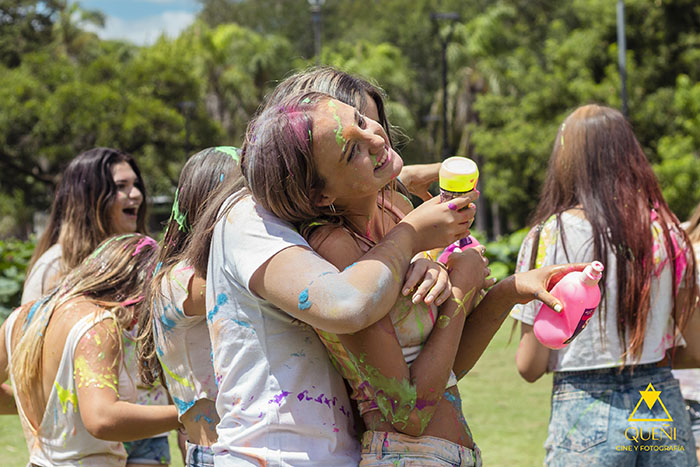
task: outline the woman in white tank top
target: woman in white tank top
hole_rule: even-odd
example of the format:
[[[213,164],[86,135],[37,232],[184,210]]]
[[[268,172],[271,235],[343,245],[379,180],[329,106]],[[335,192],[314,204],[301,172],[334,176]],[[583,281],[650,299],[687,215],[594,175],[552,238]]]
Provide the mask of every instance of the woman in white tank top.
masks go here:
[[[98,466],[125,465],[126,453],[121,442],[146,438],[178,427],[175,406],[141,406],[131,402],[135,396],[135,387],[119,383],[124,370],[121,330],[133,324],[134,306],[142,300],[142,284],[152,273],[157,247],[155,240],[140,234],[128,234],[107,239],[79,266],[70,273],[52,294],[39,301],[16,309],[0,330],[0,368],[8,368],[15,393],[15,399],[27,442],[31,464],[43,466],[64,465]],[[0,380],[5,380],[9,374],[0,369]]]

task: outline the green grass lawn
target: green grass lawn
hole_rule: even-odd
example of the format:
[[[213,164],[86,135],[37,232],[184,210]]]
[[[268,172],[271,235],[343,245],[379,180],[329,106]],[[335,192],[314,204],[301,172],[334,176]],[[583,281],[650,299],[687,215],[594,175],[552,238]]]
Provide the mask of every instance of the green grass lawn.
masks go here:
[[[480,448],[485,466],[541,466],[544,458],[543,444],[546,438],[550,409],[550,398],[552,382],[551,374],[546,375],[534,384],[528,383],[519,376],[515,364],[515,353],[518,345],[519,327],[512,341],[508,344],[512,322],[509,318],[496,335],[480,360],[471,372],[459,382],[459,387],[463,400],[463,411],[472,431],[475,441]]]
[[[547,376],[534,384],[525,383],[517,373],[514,361],[517,339],[508,344],[511,324],[509,319],[496,335],[480,361],[470,373],[460,382],[459,386],[463,399],[463,409],[475,439],[483,454],[485,466],[541,466],[544,456],[543,444],[545,439],[549,414],[549,400],[551,388],[551,376]],[[0,427],[0,457],[2,467],[22,467],[26,465],[28,456],[19,421],[16,416],[2,416]],[[183,466],[174,433],[170,437],[171,452],[173,460],[172,466]]]

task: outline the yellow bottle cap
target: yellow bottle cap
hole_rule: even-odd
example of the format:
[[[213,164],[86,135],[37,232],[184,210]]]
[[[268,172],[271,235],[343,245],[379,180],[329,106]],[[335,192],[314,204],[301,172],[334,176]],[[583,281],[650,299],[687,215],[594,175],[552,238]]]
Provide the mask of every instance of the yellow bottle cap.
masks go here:
[[[465,193],[474,189],[478,181],[479,173],[478,168],[475,162],[468,158],[460,156],[454,156],[443,161],[439,171],[439,187],[443,190],[459,193]]]

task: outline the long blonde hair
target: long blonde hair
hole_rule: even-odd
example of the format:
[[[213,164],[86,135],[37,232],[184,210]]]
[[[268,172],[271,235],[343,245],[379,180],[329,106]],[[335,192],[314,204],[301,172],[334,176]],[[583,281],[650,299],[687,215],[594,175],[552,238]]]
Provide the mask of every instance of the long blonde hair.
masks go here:
[[[131,323],[133,312],[127,308],[143,299],[143,287],[147,279],[151,276],[158,248],[154,239],[141,234],[126,234],[109,238],[101,243],[79,266],[72,271],[50,295],[32,305],[24,321],[22,335],[12,354],[11,369],[16,386],[16,392],[31,394],[36,391],[37,383],[41,378],[43,352],[46,330],[52,315],[55,310],[70,300],[81,296],[91,301],[113,315],[119,331]]]

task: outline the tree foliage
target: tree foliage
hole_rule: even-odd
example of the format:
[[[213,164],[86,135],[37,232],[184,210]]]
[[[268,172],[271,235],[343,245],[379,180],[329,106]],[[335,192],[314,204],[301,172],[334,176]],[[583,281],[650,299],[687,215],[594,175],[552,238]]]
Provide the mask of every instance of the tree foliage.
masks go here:
[[[0,233],[27,234],[33,212],[49,206],[53,186],[66,163],[79,152],[95,145],[117,146],[134,154],[143,170],[151,194],[170,194],[185,157],[199,148],[219,144],[240,144],[246,125],[266,93],[290,72],[314,63],[312,20],[307,0],[202,0],[198,20],[174,39],[162,37],[152,45],[140,47],[120,41],[105,41],[83,29],[88,22],[100,24],[104,16],[63,0],[0,0],[0,201],[0,216],[15,218],[14,230],[3,220]],[[371,1],[327,0],[322,7],[322,61],[370,78],[388,92],[390,119],[409,136],[400,147],[407,163],[439,160],[442,145],[478,161],[481,171],[480,227],[492,237],[521,229],[535,204],[558,123],[575,107],[592,102],[621,107],[615,5],[611,0],[469,0],[375,0]],[[681,219],[700,201],[700,84],[700,5],[694,0],[625,0],[629,118],[659,178],[668,201]],[[441,41],[448,43],[447,142],[442,141]],[[458,20],[436,19],[433,13],[457,12]]]

